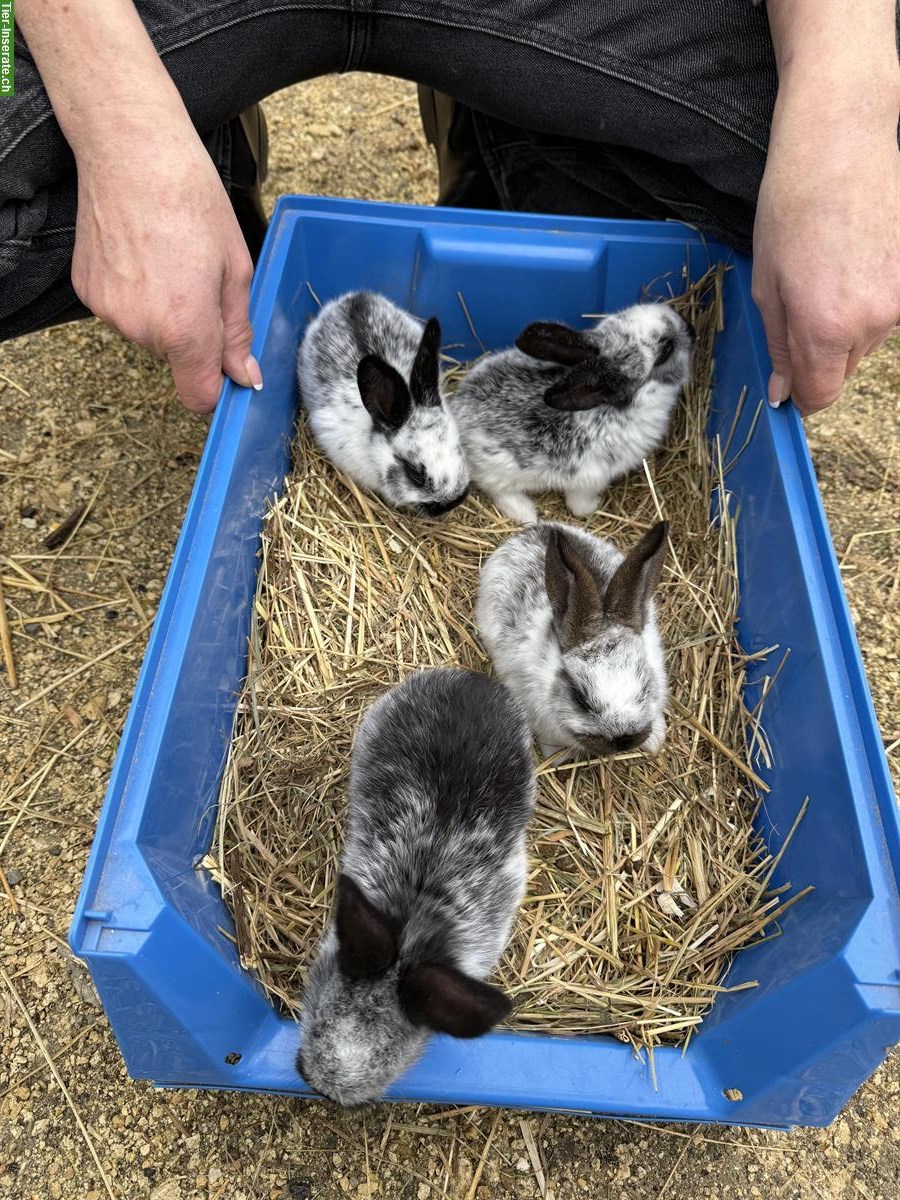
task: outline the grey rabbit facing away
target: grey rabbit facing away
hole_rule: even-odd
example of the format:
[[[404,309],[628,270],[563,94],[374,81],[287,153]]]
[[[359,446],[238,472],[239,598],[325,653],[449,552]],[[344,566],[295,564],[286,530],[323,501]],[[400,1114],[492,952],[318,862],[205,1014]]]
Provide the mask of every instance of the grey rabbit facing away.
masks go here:
[[[626,555],[608,541],[566,524],[540,523],[511,536],[492,553],[481,568],[475,622],[498,675],[522,705],[545,756],[566,748],[568,757],[604,755],[639,748],[655,754],[664,744],[668,684],[653,594],[659,580],[666,551],[668,526],[662,521],[649,530]]]
[[[510,1012],[511,1004],[501,990],[483,981],[502,955],[526,884],[525,830],[535,803],[536,786],[527,724],[517,703],[503,685],[468,670],[442,668],[419,672],[384,693],[368,711],[356,735],[351,757],[347,833],[333,916],[309,972],[303,998],[298,1071],[312,1088],[346,1106],[376,1099],[419,1056],[433,1030],[464,1038],[479,1037]]]
[[[296,358],[299,390],[316,443],[339,469],[395,507],[410,507],[422,515],[437,517],[451,510],[466,497],[469,479],[457,429],[441,390],[439,369],[441,328],[434,316],[423,325],[384,296],[362,290],[344,295],[325,304],[307,329]]]
[[[451,398],[450,408],[456,420],[472,480],[489,495],[501,513],[521,524],[537,521],[537,511],[529,492],[562,491],[572,514],[585,517],[596,509],[606,485],[635,468],[663,442],[679,392],[689,378],[694,338],[692,327],[669,305],[641,303],[604,318],[584,332],[557,322],[531,323],[516,339],[516,348],[492,354],[474,365]]]

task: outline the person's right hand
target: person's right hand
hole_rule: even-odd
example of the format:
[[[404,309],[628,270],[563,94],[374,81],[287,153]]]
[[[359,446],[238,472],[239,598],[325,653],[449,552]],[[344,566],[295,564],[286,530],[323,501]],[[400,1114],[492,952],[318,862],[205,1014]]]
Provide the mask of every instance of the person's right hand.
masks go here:
[[[224,187],[207,152],[185,114],[152,111],[116,122],[115,137],[91,144],[89,151],[78,154],[78,204],[72,281],[79,298],[98,318],[168,362],[180,398],[189,409],[204,414],[215,408],[224,373],[242,386],[263,387],[259,366],[250,353],[252,333],[247,314],[252,262]]]

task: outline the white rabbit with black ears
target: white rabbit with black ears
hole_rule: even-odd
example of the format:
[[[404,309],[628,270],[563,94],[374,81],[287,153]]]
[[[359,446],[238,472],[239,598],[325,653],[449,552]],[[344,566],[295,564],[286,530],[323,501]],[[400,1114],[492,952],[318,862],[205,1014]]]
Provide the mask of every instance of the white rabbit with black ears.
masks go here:
[[[531,493],[562,491],[572,514],[583,517],[595,511],[606,485],[634,469],[663,442],[679,392],[689,378],[694,334],[689,324],[666,304],[639,304],[604,318],[588,330],[579,331],[560,323],[540,322],[529,325],[516,340],[516,348],[493,354],[474,365],[451,398],[450,406],[458,426],[472,481],[489,495],[501,513],[522,524],[534,523],[538,515]]]
[[[299,350],[297,364],[300,393],[316,443],[339,469],[395,507],[409,507],[426,516],[441,516],[466,498],[469,479],[456,425],[441,392],[439,367],[441,328],[434,316],[423,325],[384,296],[362,291],[347,294],[325,304],[307,329]]]
[[[508,1014],[512,1006],[501,990],[483,981],[502,955],[526,884],[525,831],[534,806],[536,785],[527,722],[519,706],[505,686],[471,671],[445,668],[418,672],[385,693],[366,713],[352,749],[346,840],[333,917],[310,970],[302,1000],[302,1034],[296,1067],[310,1086],[344,1106],[375,1099],[418,1057],[432,1031],[467,1039],[480,1036]]]

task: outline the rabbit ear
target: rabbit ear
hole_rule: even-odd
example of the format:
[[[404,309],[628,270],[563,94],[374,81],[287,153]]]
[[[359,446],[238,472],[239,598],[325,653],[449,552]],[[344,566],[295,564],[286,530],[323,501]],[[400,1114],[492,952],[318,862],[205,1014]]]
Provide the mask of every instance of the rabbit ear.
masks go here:
[[[343,975],[354,980],[379,977],[388,970],[397,957],[397,946],[394,932],[387,918],[368,901],[357,884],[349,876],[342,874],[338,877],[335,925],[338,941],[338,965]]]
[[[536,322],[527,326],[516,339],[515,346],[530,357],[567,366],[577,365],[596,353],[596,346],[580,332],[562,323],[550,322]]]
[[[413,968],[404,974],[399,985],[400,1005],[411,1023],[459,1038],[472,1038],[481,1036],[512,1011],[512,1004],[500,989],[471,977],[451,966],[440,964],[425,964]]]
[[[596,408],[602,405],[622,408],[631,402],[635,388],[635,381],[616,363],[595,354],[594,358],[574,368],[559,382],[548,388],[544,395],[545,403],[556,409],[566,411],[582,411]]]
[[[561,645],[567,650],[585,640],[593,623],[602,615],[602,596],[597,582],[581,555],[574,539],[558,528],[551,528],[545,559],[545,585],[554,616],[554,622]]]
[[[400,428],[409,415],[411,408],[410,391],[403,377],[389,364],[375,355],[366,355],[359,363],[357,369],[357,381],[362,402],[372,418],[374,426],[382,432],[389,432]]]
[[[610,619],[640,632],[646,623],[649,600],[659,581],[667,547],[668,524],[664,520],[651,528],[628,554],[611,579],[604,598],[604,611]]]
[[[426,323],[420,344],[413,363],[410,381],[410,389],[414,403],[424,406],[435,406],[440,404],[439,379],[439,367],[441,336],[441,327],[437,317],[432,317]]]

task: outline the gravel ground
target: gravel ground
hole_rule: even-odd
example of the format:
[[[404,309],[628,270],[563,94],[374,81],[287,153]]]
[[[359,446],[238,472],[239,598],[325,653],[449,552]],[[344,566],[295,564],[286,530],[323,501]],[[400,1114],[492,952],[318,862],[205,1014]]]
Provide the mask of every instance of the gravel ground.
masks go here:
[[[162,367],[94,322],[50,331],[0,347],[0,559],[20,684],[14,694],[0,677],[0,1196],[174,1200],[304,1200],[311,1197],[403,1198],[598,1197],[704,1200],[733,1197],[894,1200],[900,1175],[900,1058],[895,1054],[861,1090],[831,1129],[780,1134],[724,1129],[695,1130],[491,1111],[388,1107],[347,1115],[328,1105],[257,1096],[157,1091],[129,1080],[85,974],[66,951],[64,939],[116,745],[205,436],[205,422],[181,411]],[[841,404],[809,425],[810,441],[896,778],[899,766],[900,490],[900,337],[864,365]],[[357,76],[323,81],[283,93],[268,105],[272,146],[268,193],[303,191],[425,202],[434,196],[435,173],[418,125],[414,91],[406,84]],[[80,504],[89,505],[81,527],[63,554],[43,549],[46,532]]]

